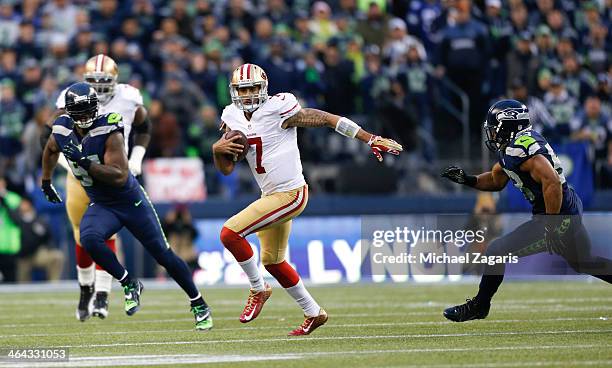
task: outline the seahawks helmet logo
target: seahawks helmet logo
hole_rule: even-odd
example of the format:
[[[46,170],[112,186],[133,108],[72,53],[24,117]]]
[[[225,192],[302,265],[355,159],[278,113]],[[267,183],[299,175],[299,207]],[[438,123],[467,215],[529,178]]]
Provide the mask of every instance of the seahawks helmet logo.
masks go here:
[[[527,108],[510,108],[501,111],[496,114],[497,121],[501,122],[505,120],[529,120],[529,116]]]

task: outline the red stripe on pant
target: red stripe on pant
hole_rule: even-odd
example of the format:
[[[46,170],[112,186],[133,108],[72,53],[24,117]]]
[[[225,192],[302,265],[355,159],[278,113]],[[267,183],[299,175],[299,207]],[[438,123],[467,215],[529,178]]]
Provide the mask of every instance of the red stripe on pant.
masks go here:
[[[265,265],[266,270],[280,283],[283,288],[288,288],[294,286],[298,283],[300,279],[299,275],[295,269],[291,265],[285,261],[278,264]]]
[[[116,239],[109,239],[105,241],[105,242],[108,248],[112,250],[112,252],[116,254]],[[104,269],[97,264],[96,265],[96,269],[98,270],[102,270]]]
[[[295,203],[299,197],[301,191],[303,193],[302,198],[300,202],[297,207],[286,214],[283,215],[269,224],[266,225],[266,226],[285,218],[296,211],[297,209],[301,208],[303,204],[307,194],[304,188],[302,188],[296,193],[296,197],[289,203],[263,216],[238,232],[238,234],[242,234],[247,230],[249,230],[248,233],[244,234],[245,237],[250,234],[256,231],[258,228],[254,226],[279,212]]]

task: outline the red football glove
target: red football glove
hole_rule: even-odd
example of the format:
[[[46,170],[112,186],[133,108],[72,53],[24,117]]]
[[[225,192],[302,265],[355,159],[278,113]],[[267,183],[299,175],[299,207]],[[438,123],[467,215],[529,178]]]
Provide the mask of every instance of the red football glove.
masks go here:
[[[393,140],[379,136],[372,135],[368,143],[371,149],[373,154],[375,155],[379,162],[383,162],[383,157],[381,152],[386,152],[395,155],[399,155],[403,148],[400,144]]]

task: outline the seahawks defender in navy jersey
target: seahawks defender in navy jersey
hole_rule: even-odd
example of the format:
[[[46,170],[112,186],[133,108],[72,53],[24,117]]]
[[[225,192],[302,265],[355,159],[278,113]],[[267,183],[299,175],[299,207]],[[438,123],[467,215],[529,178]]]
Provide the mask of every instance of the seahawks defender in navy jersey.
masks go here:
[[[487,136],[486,146],[498,155],[498,161],[490,171],[476,176],[467,174],[460,168],[452,166],[446,168],[441,175],[457,183],[466,185],[482,191],[502,191],[510,179],[532,205],[533,218],[510,233],[493,241],[486,251],[486,256],[506,256],[510,254],[522,257],[545,251],[561,255],[575,271],[590,274],[612,284],[612,261],[601,257],[595,257],[590,254],[590,239],[582,223],[582,203],[572,187],[567,183],[559,160],[543,136],[532,130],[527,107],[516,100],[503,100],[494,104],[489,110],[484,128]],[[443,313],[447,319],[458,322],[487,318],[491,300],[503,280],[505,268],[503,264],[487,265],[481,280],[478,294],[464,304],[448,308]]]
[[[209,330],[213,325],[210,310],[193,282],[188,267],[170,248],[163,233],[156,213],[144,190],[130,172],[124,146],[122,119],[121,114],[111,113],[97,116],[98,102],[95,90],[87,82],[73,84],[66,92],[66,115],[59,116],[54,122],[51,135],[43,153],[43,173],[42,190],[49,201],[58,203],[61,199],[50,182],[60,151],[64,154],[74,174],[90,198],[91,202],[80,224],[80,237],[82,244],[95,261],[122,284],[125,294],[125,312],[132,316],[139,308],[143,284],[131,276],[119,262],[113,252],[103,242],[125,226],[166,270],[188,295],[191,301],[191,308],[196,320],[196,330]]]

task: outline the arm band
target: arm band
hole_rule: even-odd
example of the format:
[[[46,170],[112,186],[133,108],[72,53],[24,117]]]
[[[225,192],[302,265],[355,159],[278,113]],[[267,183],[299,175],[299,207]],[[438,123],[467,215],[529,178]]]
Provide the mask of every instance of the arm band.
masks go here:
[[[471,187],[475,187],[477,183],[477,176],[471,175],[466,175],[465,178],[465,182],[464,184]]]
[[[352,138],[356,138],[355,137],[361,128],[360,126],[351,120],[345,117],[341,117],[336,125],[335,131],[344,136]]]
[[[141,124],[133,126],[135,133],[142,134],[151,134],[152,126],[152,125],[148,117],[148,115]]]

